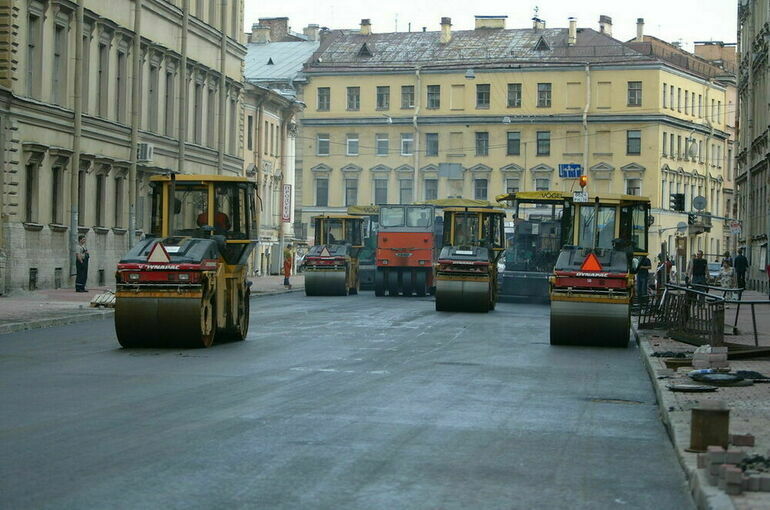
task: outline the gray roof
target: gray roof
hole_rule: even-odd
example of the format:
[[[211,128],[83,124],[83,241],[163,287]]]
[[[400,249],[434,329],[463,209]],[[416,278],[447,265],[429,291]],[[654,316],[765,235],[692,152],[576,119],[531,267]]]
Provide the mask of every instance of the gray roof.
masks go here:
[[[274,82],[294,80],[302,70],[303,63],[318,49],[319,41],[302,41],[300,42],[275,42],[264,44],[251,43],[247,44],[247,54],[245,60],[244,75],[247,82]]]
[[[546,29],[481,29],[461,31],[453,31],[451,40],[447,45],[440,42],[441,32],[403,32],[362,35],[356,31],[335,30],[330,33],[306,71],[311,73],[346,70],[353,71],[360,69],[375,70],[412,69],[415,64],[438,68],[450,68],[472,64],[476,67],[484,67],[485,63],[495,67],[501,64],[554,65],[567,63],[602,62],[655,61],[656,59],[637,51],[618,40],[589,28],[578,28],[575,46],[567,46],[568,29],[564,28]]]

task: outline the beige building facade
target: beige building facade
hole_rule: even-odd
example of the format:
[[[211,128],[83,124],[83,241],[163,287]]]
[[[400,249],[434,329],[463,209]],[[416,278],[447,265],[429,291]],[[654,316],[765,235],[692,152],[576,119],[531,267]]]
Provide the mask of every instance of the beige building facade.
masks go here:
[[[442,18],[440,32],[373,34],[369,20],[363,20],[360,29],[322,33],[320,49],[305,66],[308,83],[304,98],[308,106],[301,122],[304,158],[302,223],[319,213],[345,210],[346,206],[406,202],[452,196],[493,201],[495,195],[514,190],[575,190],[577,180],[560,177],[560,164],[581,164],[588,177],[588,193],[625,193],[650,196],[656,221],[651,231],[651,253],[657,254],[664,240],[672,251],[680,236],[683,257],[700,248],[715,257],[726,248],[724,230],[725,173],[729,136],[727,87],[713,78],[709,63],[694,56],[690,66],[661,59],[643,33],[643,21],[639,20],[639,37],[626,44],[611,37],[611,20],[604,15],[599,30],[580,28],[572,19],[569,28],[548,29],[540,19],[531,28],[508,30],[502,17],[476,17],[476,30],[453,32],[449,18]],[[686,211],[671,210],[671,193],[685,193]],[[707,206],[694,218],[688,217],[694,197],[703,196]],[[676,225],[694,220],[683,232]]]
[[[242,175],[242,69],[245,52],[242,29],[243,0],[117,0],[109,2],[94,0],[3,0],[0,4],[0,17],[14,27],[0,42],[0,91],[3,117],[2,214],[2,247],[6,262],[0,269],[4,291],[69,286],[73,269],[71,253],[78,234],[85,234],[91,256],[89,278],[90,285],[111,284],[117,260],[150,226],[149,176],[169,172]]]

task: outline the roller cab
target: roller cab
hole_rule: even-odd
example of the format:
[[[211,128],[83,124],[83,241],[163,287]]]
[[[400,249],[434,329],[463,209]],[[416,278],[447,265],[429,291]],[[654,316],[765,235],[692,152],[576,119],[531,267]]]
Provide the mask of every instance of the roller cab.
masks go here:
[[[357,294],[359,289],[358,256],[362,247],[364,217],[353,215],[338,214],[313,217],[315,232],[315,243],[309,250],[303,262],[303,270],[305,274],[305,291],[307,296],[335,296],[351,294]]]
[[[646,254],[649,219],[649,199],[635,196],[617,195],[596,197],[586,202],[570,202],[566,207],[571,219],[567,237],[570,243],[562,247],[549,280],[551,305],[550,324],[550,340],[552,345],[581,345],[627,347],[630,335],[630,307],[634,292],[635,280],[631,270],[633,257]]]
[[[152,178],[153,198],[151,234],[136,244],[119,262],[116,273],[116,294],[115,327],[119,343],[124,347],[209,347],[218,339],[244,340],[247,334],[249,319],[249,285],[246,279],[248,258],[255,245],[253,215],[255,209],[253,184],[243,178],[199,175],[177,175]]]
[[[467,207],[453,208],[444,208],[443,237],[443,244],[435,266],[436,294],[436,311],[460,311],[487,312],[494,309],[497,298],[497,262],[504,248],[503,233],[505,213],[500,209],[480,207]]]
[[[424,296],[434,288],[434,265],[437,255],[437,243],[435,209],[432,205],[382,205],[380,209],[375,265],[375,296],[383,296],[387,293],[391,296]]]

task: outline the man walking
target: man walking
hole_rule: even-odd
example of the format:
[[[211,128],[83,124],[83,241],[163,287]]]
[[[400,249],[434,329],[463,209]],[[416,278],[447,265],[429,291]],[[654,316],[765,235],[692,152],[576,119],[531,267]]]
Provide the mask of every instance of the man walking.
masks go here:
[[[737,279],[737,287],[741,289],[745,289],[745,277],[747,269],[749,264],[747,259],[744,254],[744,248],[740,248],[738,254],[735,258],[734,263],[734,267]]]
[[[90,256],[86,247],[86,236],[81,234],[78,238],[78,244],[76,248],[76,292],[87,292],[86,285],[88,273],[88,265]]]
[[[649,258],[643,255],[639,261],[636,274],[637,293],[640,304],[641,303],[646,301],[648,290],[649,271],[651,268],[651,262]]]
[[[693,287],[702,287],[698,290],[704,290],[707,285],[707,262],[703,255],[703,250],[698,250],[696,257],[692,262],[692,271],[691,280]]]
[[[291,244],[287,244],[287,245],[283,252],[283,263],[284,281],[284,285],[289,291],[291,288],[290,280],[289,280],[293,263],[293,253]]]

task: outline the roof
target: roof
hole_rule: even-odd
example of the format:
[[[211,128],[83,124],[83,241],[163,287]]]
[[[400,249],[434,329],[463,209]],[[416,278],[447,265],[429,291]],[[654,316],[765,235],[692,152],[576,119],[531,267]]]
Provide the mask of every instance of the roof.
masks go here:
[[[299,42],[273,42],[264,44],[254,43],[247,44],[247,53],[244,63],[244,77],[247,82],[274,82],[295,80],[302,70],[303,63],[317,50],[319,45],[319,41],[301,41]]]
[[[637,51],[620,41],[589,28],[577,29],[577,40],[574,46],[567,45],[568,33],[567,28],[533,29],[484,29],[453,31],[450,43],[440,43],[441,32],[403,32],[363,35],[356,31],[337,30],[330,32],[306,69],[307,73],[337,71],[414,69],[415,65],[437,68],[447,68],[471,65],[482,68],[486,65],[497,67],[501,64],[543,66],[562,64],[629,62],[656,62],[656,58]]]

